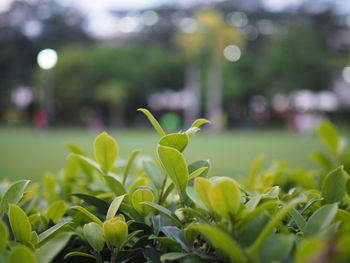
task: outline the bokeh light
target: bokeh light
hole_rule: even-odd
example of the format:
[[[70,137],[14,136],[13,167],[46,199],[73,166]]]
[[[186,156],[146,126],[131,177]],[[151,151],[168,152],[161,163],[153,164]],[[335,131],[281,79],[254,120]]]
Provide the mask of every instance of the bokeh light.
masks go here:
[[[45,70],[48,70],[52,68],[56,65],[58,57],[56,51],[52,49],[43,49],[45,50],[40,51],[37,57],[37,60],[39,67]]]

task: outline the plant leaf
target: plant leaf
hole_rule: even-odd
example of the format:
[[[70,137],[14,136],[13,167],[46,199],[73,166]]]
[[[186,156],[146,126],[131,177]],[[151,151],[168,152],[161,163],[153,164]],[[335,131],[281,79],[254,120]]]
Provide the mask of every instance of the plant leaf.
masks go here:
[[[28,217],[22,209],[16,205],[11,204],[9,208],[9,213],[8,213],[10,225],[16,241],[19,241],[27,243],[30,242],[32,229]]]
[[[142,204],[145,204],[157,210],[157,211],[171,219],[176,225],[180,225],[181,223],[172,213],[171,211],[166,208],[155,203],[149,202],[142,202]]]
[[[117,181],[119,180],[114,177],[115,176],[109,175],[104,176],[104,177],[108,186],[112,192],[116,194],[118,196],[122,195],[127,193],[127,192],[121,182]]]
[[[138,111],[140,111],[145,114],[153,126],[156,131],[162,136],[165,136],[166,135],[164,131],[158,122],[154,117],[148,110],[143,108],[139,108]]]
[[[306,224],[306,220],[303,217],[299,212],[299,211],[294,208],[290,210],[289,213],[294,221],[298,227],[300,231],[304,231],[303,230]]]
[[[207,167],[202,167],[200,168],[199,168],[191,173],[189,176],[189,180],[201,175],[202,174],[209,168]]]
[[[249,250],[253,252],[257,250],[265,240],[273,231],[277,226],[280,223],[290,210],[297,206],[300,203],[304,201],[304,197],[300,197],[292,200],[281,208],[271,219],[267,225],[264,228],[258,237],[255,241],[251,246]]]
[[[105,241],[103,235],[103,229],[100,225],[93,222],[87,224],[85,224],[83,228],[83,230],[84,236],[90,245],[95,251],[100,252],[104,247]]]
[[[97,217],[90,212],[86,209],[80,206],[72,206],[71,209],[74,209],[79,211],[84,214],[94,222],[102,226],[103,222]]]
[[[203,224],[197,224],[192,226],[193,228],[197,230],[207,238],[212,245],[212,246],[226,254],[233,262],[246,262],[246,257],[244,253],[241,249],[238,243],[227,233],[217,227],[209,225]]]
[[[161,263],[162,262],[178,260],[187,256],[188,256],[188,254],[179,252],[172,252],[163,254],[162,255],[160,258]]]
[[[145,171],[147,175],[150,179],[156,188],[159,189],[161,188],[163,177],[161,172],[159,168],[153,162],[149,161],[143,161],[143,166]]]
[[[127,178],[130,172],[130,171],[135,159],[137,156],[141,151],[142,150],[136,149],[138,150],[134,150],[131,154],[128,160],[128,162],[124,171],[123,178],[123,185],[125,185],[126,181]]]
[[[89,204],[94,206],[102,213],[107,213],[109,206],[110,206],[108,202],[106,201],[91,195],[79,193],[77,193],[71,194],[83,200]]]
[[[323,122],[319,125],[318,130],[318,134],[321,140],[328,149],[335,154],[338,154],[340,149],[340,137],[337,130],[334,125],[329,122]]]
[[[109,207],[107,212],[106,219],[107,220],[109,220],[113,218],[116,214],[125,196],[126,195],[123,195],[116,197],[112,202]]]
[[[62,200],[59,200],[54,202],[48,207],[46,215],[48,219],[54,221],[52,222],[57,223],[58,220],[62,218],[66,211],[66,207],[67,207],[66,203]]]
[[[186,162],[183,155],[176,149],[170,147],[164,146],[158,146],[157,149],[158,155],[164,167],[175,186],[179,194],[182,195],[182,194],[186,188],[189,176],[187,167]]]
[[[36,250],[35,254],[38,261],[38,263],[50,263],[56,256],[66,245],[70,239],[72,235],[72,233],[68,232],[61,232],[56,235],[51,239],[46,242]]]
[[[232,219],[236,215],[241,204],[240,200],[241,198],[241,192],[237,183],[233,179],[229,178],[223,178],[214,185],[210,187],[209,192],[209,199],[212,210],[221,216],[227,219]]]
[[[96,260],[96,257],[90,254],[84,253],[85,252],[73,251],[75,252],[70,252],[65,255],[64,258],[65,259],[69,258],[70,257],[85,257],[92,258]]]
[[[323,204],[329,204],[341,201],[346,192],[346,179],[344,171],[343,166],[340,166],[328,174],[323,181],[322,190],[321,192],[323,199],[324,197]]]
[[[189,140],[188,135],[185,133],[174,133],[163,136],[158,143],[159,145],[171,147],[176,149],[180,152],[183,152],[187,145]]]
[[[61,222],[51,227],[45,231],[41,233],[40,232],[39,239],[39,244],[43,243],[44,242],[49,238],[53,237],[55,233],[56,233],[60,230],[65,226],[71,223],[69,222]]]
[[[97,161],[100,165],[102,169],[105,174],[112,168],[116,160],[118,155],[119,149],[117,142],[109,135],[105,132],[104,132],[99,135],[96,138],[94,142],[94,151],[95,157]]]
[[[9,187],[4,194],[0,202],[0,219],[2,218],[4,214],[8,212],[9,205],[12,204],[16,204],[20,201],[23,196],[24,191],[30,181],[28,180],[21,180],[15,182],[9,186]]]
[[[6,249],[9,238],[9,233],[7,227],[4,222],[0,219],[0,254]]]
[[[14,247],[9,254],[8,258],[7,263],[37,263],[37,261],[32,251],[27,247],[23,245],[19,245],[15,247]]]
[[[191,127],[196,127],[198,128],[203,125],[208,123],[208,124],[212,123],[208,120],[203,118],[201,118],[196,120],[192,123]]]
[[[336,215],[338,207],[338,205],[336,204],[330,204],[321,207],[313,214],[312,215],[307,222],[304,228],[304,235],[305,237],[309,237],[315,235],[317,235],[320,231],[329,226],[332,221]]]
[[[262,245],[261,248],[261,256],[262,262],[282,262],[287,258],[291,251],[293,247],[294,240],[294,236],[279,233],[277,234],[273,234],[268,237]]]

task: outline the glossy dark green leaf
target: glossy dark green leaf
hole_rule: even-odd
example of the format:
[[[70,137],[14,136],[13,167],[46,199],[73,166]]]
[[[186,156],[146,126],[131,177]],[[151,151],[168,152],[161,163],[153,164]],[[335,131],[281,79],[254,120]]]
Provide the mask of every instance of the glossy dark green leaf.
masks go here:
[[[166,208],[155,203],[149,202],[143,202],[143,204],[147,205],[153,208],[162,214],[166,216],[170,219],[177,225],[181,224],[181,223],[173,214],[170,210]]]
[[[106,214],[110,205],[109,204],[109,203],[101,199],[91,195],[79,193],[77,193],[71,194],[83,200],[89,204],[95,206],[101,213]]]

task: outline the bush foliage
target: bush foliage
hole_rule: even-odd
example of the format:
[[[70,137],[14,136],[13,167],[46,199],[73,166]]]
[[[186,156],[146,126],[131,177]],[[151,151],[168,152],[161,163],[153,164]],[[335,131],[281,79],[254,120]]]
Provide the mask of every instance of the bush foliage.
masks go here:
[[[346,170],[350,169],[350,150],[331,123],[322,123],[318,130],[319,137],[327,149],[327,153],[315,152],[310,156],[319,166],[318,171],[290,170],[285,162],[275,162],[266,169],[261,169],[265,158],[261,154],[254,161],[245,181],[240,183],[231,178],[213,174],[210,170],[210,161],[201,160],[188,164],[183,153],[192,138],[208,120],[197,119],[189,129],[183,132],[167,134],[148,110],[140,109],[148,118],[160,137],[156,150],[158,159],[154,160],[145,159],[141,163],[138,157],[140,150],[133,151],[125,165],[117,161],[119,151],[117,141],[105,132],[100,134],[94,141],[94,157],[88,155],[85,150],[74,144],[69,145],[71,153],[68,157],[68,163],[63,172],[57,175],[45,174],[41,183],[31,183],[27,179],[11,183],[4,180],[0,185],[0,262],[32,263],[65,262],[293,262],[349,262],[350,258],[350,180]]]

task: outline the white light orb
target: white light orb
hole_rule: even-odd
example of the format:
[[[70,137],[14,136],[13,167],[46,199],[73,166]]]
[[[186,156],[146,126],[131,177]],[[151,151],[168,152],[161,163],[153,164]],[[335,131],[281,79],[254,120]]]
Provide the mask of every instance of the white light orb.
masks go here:
[[[51,69],[56,65],[58,57],[56,51],[52,49],[45,49],[40,51],[37,57],[37,62],[41,69],[47,70]]]
[[[230,61],[233,62],[235,62],[239,60],[241,56],[241,51],[239,47],[235,45],[230,45],[226,46],[223,52],[225,58]]]
[[[347,82],[350,83],[350,67],[348,66],[344,68],[342,72],[343,79]]]

